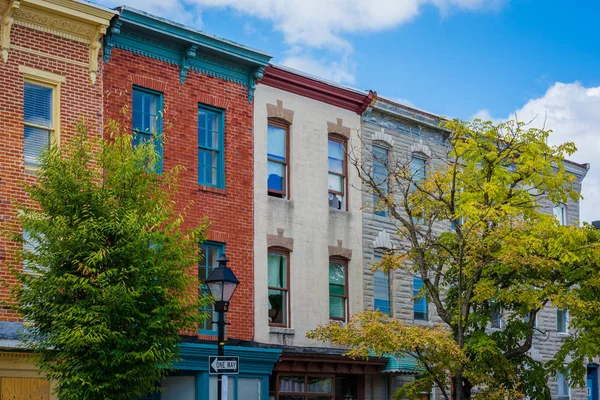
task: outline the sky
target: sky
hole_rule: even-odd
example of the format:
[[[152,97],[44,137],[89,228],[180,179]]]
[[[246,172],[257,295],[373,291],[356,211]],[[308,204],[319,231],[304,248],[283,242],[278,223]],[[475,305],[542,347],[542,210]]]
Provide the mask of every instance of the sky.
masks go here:
[[[267,52],[273,56],[272,61],[360,89],[370,89],[389,99],[443,116],[462,119],[479,118],[500,121],[514,116],[554,130],[549,139],[551,145],[573,140],[579,150],[569,158],[575,162],[592,164],[584,181],[581,221],[600,220],[600,163],[595,163],[600,150],[600,44],[597,19],[600,14],[600,2],[596,0],[245,0],[93,0],[100,4],[111,7],[125,4]]]

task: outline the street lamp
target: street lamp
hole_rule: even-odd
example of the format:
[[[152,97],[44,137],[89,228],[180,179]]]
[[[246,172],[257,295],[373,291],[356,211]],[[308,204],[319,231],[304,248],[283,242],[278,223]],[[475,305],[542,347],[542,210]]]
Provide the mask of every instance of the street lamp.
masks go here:
[[[231,269],[227,265],[228,260],[224,253],[217,258],[218,266],[213,270],[205,281],[209,291],[215,300],[215,311],[218,312],[218,319],[217,323],[218,331],[218,356],[223,356],[225,343],[224,330],[226,324],[225,319],[225,314],[228,310],[230,300],[238,285],[239,281]],[[222,374],[218,372],[217,391],[218,400],[222,399]]]

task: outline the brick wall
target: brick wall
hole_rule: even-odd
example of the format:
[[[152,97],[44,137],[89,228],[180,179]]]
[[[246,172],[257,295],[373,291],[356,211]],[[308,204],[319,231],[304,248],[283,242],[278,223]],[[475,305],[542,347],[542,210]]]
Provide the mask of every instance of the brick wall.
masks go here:
[[[186,226],[197,224],[207,215],[212,224],[209,231],[209,240],[225,243],[230,266],[240,281],[226,317],[231,324],[227,328],[227,333],[230,338],[249,340],[253,338],[253,175],[253,108],[247,99],[247,90],[245,86],[195,72],[189,71],[184,85],[179,82],[179,67],[119,49],[113,49],[109,63],[104,66],[105,110],[105,122],[109,119],[117,120],[130,130],[130,115],[122,115],[120,111],[127,109],[126,114],[130,114],[132,103],[131,96],[133,84],[162,92],[164,105],[163,128],[165,136],[163,168],[167,170],[178,164],[186,168],[180,175],[177,202],[179,211],[193,201],[193,206],[186,212]],[[198,184],[197,149],[198,103],[211,105],[225,110],[225,189],[209,189]]]
[[[20,182],[32,182],[36,177],[25,172],[23,150],[24,143],[23,122],[23,93],[24,79],[19,70],[20,65],[42,70],[63,76],[65,80],[60,89],[60,108],[61,112],[60,129],[61,138],[67,138],[73,134],[77,122],[85,117],[91,128],[89,133],[97,135],[101,133],[103,83],[101,70],[94,86],[89,83],[88,65],[89,45],[18,25],[13,25],[11,32],[11,45],[34,50],[44,55],[37,55],[15,49],[10,50],[7,64],[0,61],[0,227],[19,230],[12,201],[28,202]],[[9,271],[5,261],[16,244],[8,242],[0,236],[0,281],[13,283],[14,279]],[[0,306],[0,321],[20,321],[19,315],[5,306]],[[0,285],[0,302],[8,299],[9,291],[4,285]]]

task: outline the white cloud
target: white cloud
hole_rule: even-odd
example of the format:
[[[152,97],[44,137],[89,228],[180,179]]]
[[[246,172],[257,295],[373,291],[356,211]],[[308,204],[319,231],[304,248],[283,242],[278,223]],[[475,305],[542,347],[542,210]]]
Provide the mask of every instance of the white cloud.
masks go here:
[[[523,107],[516,111],[516,115],[520,121],[526,122],[534,119],[531,125],[538,126],[545,124],[546,129],[552,129],[549,142],[554,145],[570,141],[576,144],[578,151],[568,159],[580,163],[591,163],[591,168],[583,183],[583,188],[582,192],[584,199],[581,204],[580,216],[582,221],[600,220],[600,164],[595,164],[600,154],[600,136],[598,132],[600,128],[600,87],[585,88],[580,82],[568,83],[568,84],[557,82],[541,97],[529,100]],[[488,110],[481,110],[476,115],[483,119],[498,121],[498,118],[492,118]],[[514,113],[509,118],[514,118]]]
[[[352,51],[352,45],[345,36],[354,33],[376,32],[397,27],[416,17],[425,5],[434,5],[444,15],[460,10],[474,11],[495,9],[500,7],[509,0],[96,0],[104,5],[113,7],[124,2],[132,6],[200,29],[200,14],[209,7],[220,8],[227,12],[242,13],[272,23],[274,30],[282,33],[285,42],[294,55],[287,57],[283,63],[292,66],[310,68],[307,71],[325,78],[352,84],[355,80],[353,71],[341,71],[343,67],[352,65],[347,61]],[[328,52],[328,60],[339,60],[334,62],[306,55],[298,56],[298,50],[303,53],[318,50]],[[253,27],[247,24],[243,27],[247,31]]]
[[[354,74],[354,66],[349,62],[348,57],[344,57],[339,62],[316,58],[312,56],[299,54],[301,55],[291,55],[283,59],[280,63],[291,68],[335,82],[353,85],[356,82]]]

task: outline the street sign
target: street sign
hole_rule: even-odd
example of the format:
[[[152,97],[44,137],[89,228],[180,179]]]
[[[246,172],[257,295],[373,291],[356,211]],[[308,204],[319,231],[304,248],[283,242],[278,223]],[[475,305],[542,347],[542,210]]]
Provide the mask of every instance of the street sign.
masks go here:
[[[239,357],[235,356],[209,356],[209,374],[239,374]]]

